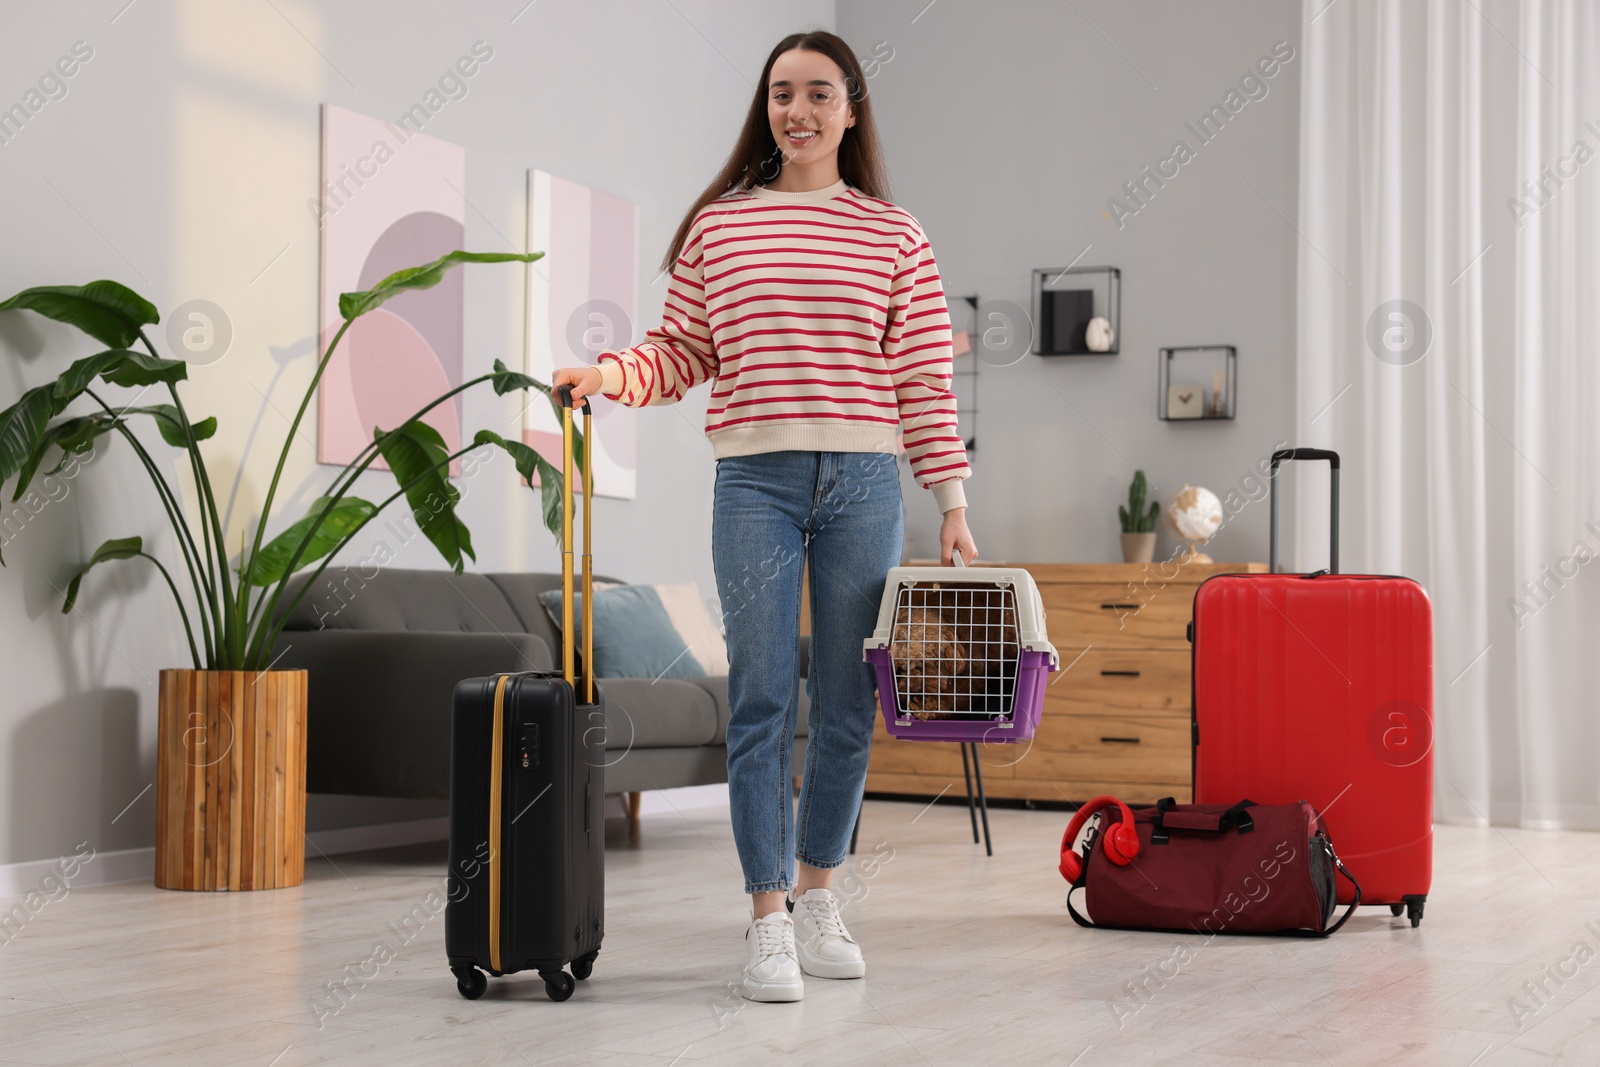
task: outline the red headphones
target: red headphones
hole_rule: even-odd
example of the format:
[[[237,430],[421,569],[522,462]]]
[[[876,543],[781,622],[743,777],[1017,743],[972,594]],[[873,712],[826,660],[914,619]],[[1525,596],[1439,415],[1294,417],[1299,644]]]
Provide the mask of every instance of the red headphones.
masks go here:
[[[1075,884],[1081,875],[1084,861],[1073,849],[1077,838],[1089,818],[1105,808],[1114,806],[1120,811],[1121,821],[1106,828],[1100,834],[1103,854],[1115,865],[1124,866],[1130,864],[1139,851],[1139,840],[1133,817],[1127,805],[1114,797],[1102,795],[1092,799],[1079,808],[1068,825],[1061,844],[1061,860],[1058,870],[1069,883]]]

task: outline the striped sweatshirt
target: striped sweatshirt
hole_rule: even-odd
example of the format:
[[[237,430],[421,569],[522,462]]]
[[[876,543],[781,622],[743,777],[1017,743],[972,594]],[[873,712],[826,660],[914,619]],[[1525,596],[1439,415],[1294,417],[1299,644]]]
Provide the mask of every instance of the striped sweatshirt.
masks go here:
[[[940,275],[927,239],[915,217],[890,202],[866,196],[842,179],[820,190],[782,192],[759,186],[718,197],[696,214],[672,273],[663,319],[637,347],[600,352],[601,395],[633,407],[674,403],[700,382],[712,382],[704,427],[716,457],[786,450],[906,453],[917,485],[932,491],[940,512],[967,505],[962,484],[971,472],[957,426],[952,390],[952,329]]]

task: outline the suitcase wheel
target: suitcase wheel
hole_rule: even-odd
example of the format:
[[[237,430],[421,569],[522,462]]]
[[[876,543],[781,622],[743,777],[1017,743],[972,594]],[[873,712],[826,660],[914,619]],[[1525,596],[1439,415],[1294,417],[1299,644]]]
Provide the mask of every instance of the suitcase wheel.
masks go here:
[[[457,978],[457,985],[458,991],[465,999],[476,1000],[483,995],[487,987],[487,978],[483,972],[474,967],[452,969]]]
[[[561,1002],[571,997],[576,987],[576,983],[573,976],[563,971],[541,972],[541,976],[545,981],[547,995],[552,1001]]]
[[[573,977],[578,980],[587,980],[590,976],[599,950],[595,950],[573,960],[571,964],[571,972]]]
[[[1401,903],[1395,903],[1389,904],[1391,915],[1397,917],[1403,913],[1407,915],[1411,927],[1415,928],[1419,926],[1423,916],[1426,899],[1425,895],[1404,895]]]

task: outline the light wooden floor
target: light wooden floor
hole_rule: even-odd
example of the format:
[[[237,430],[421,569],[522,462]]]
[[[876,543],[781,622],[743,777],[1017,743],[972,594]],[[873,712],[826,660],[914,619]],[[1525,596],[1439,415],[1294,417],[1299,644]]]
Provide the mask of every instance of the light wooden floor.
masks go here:
[[[481,1001],[461,1000],[444,962],[442,913],[428,917],[430,893],[442,893],[443,844],[309,861],[304,887],[247,894],[182,894],[135,883],[79,889],[43,908],[0,953],[0,1062],[35,1064],[564,1064],[568,1063],[1073,1064],[1183,1063],[1187,1067],[1246,1063],[1476,1065],[1600,1062],[1600,835],[1439,827],[1435,882],[1421,929],[1367,908],[1328,942],[1081,931],[1066,916],[1055,854],[1065,812],[993,810],[995,857],[972,845],[964,806],[869,801],[856,868],[845,867],[838,884],[856,898],[844,913],[868,957],[870,976],[854,982],[809,981],[801,1004],[748,1004],[732,988],[741,958],[745,907],[725,808],[645,817],[642,839],[631,846],[617,824],[608,856],[607,937],[592,978],[564,1005],[547,1001],[536,975],[492,979]],[[351,997],[319,1022],[313,1003],[348,973]],[[1547,994],[1529,995],[1523,984],[1543,981]],[[401,925],[413,908],[428,921]]]

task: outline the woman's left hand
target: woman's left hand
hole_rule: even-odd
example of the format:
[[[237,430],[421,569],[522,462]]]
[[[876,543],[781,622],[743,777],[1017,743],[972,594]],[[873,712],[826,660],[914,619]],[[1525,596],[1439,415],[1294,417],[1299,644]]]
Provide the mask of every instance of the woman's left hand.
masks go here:
[[[960,551],[963,564],[970,565],[977,556],[975,544],[968,529],[965,517],[966,507],[957,507],[944,512],[940,532],[941,566],[953,566],[952,548]]]

